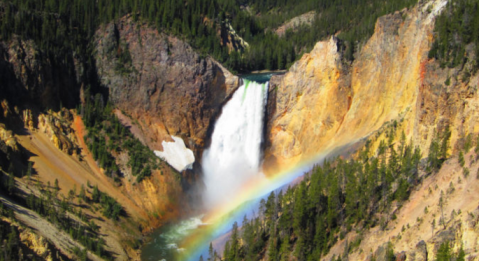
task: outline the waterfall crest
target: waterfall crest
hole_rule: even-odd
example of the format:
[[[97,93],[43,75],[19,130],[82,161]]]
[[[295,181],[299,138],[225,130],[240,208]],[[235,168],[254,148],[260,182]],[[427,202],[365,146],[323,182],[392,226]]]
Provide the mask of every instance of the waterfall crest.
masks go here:
[[[245,79],[243,83],[233,95],[230,101],[223,107],[222,112],[215,125],[212,136],[210,147],[203,152],[202,162],[206,191],[204,197],[205,205],[209,207],[213,207],[226,202],[240,191],[240,190],[247,182],[256,177],[261,176],[260,172],[261,156],[261,144],[263,141],[263,127],[267,95],[268,83],[259,83]]]

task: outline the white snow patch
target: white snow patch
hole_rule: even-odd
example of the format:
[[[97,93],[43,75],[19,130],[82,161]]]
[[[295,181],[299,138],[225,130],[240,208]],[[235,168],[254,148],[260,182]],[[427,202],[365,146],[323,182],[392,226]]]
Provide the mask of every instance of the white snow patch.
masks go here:
[[[165,160],[173,167],[180,172],[181,172],[187,169],[191,169],[195,160],[194,154],[191,150],[186,147],[184,141],[180,138],[175,136],[171,136],[174,141],[170,142],[162,141],[163,151],[154,151],[155,155]]]

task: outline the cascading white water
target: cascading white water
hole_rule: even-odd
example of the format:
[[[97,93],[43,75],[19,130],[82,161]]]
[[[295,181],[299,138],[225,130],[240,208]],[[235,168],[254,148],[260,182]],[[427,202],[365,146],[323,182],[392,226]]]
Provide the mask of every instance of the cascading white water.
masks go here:
[[[210,148],[204,151],[202,161],[204,180],[206,187],[206,192],[204,196],[204,200],[207,206],[212,208],[226,202],[239,192],[244,185],[253,178],[258,177],[261,160],[261,146],[263,135],[263,125],[267,95],[268,83],[262,84],[244,79],[244,82],[233,95],[230,101],[223,107],[222,112],[216,123],[212,136]]]

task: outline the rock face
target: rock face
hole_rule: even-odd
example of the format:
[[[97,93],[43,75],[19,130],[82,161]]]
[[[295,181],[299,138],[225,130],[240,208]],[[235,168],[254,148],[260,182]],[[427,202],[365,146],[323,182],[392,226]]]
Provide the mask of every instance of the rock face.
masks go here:
[[[46,109],[50,108],[57,109],[61,106],[74,107],[77,103],[79,99],[79,95],[78,72],[83,70],[81,64],[72,55],[62,58],[66,61],[65,64],[58,64],[60,61],[52,60],[31,40],[24,41],[15,36],[7,42],[0,42],[0,83],[0,100],[8,99],[13,106],[18,106],[22,108],[33,106],[40,109]]]
[[[318,137],[325,138],[338,131],[350,105],[351,95],[350,80],[342,64],[337,44],[337,39],[331,37],[330,41],[317,43],[313,51],[309,54],[305,54],[301,60],[293,65],[288,73],[281,79],[273,78],[270,83],[270,93],[268,97],[268,105],[267,112],[268,118],[267,133],[270,142],[267,146],[265,157],[265,166],[272,166],[289,162],[298,162],[303,155],[312,153],[318,148],[322,148],[326,139],[319,141]],[[330,97],[328,101],[320,101],[326,97]]]
[[[131,177],[131,167],[127,167],[128,155],[124,150],[114,154],[115,162],[122,168],[125,176],[115,183],[103,173],[89,151],[83,138],[87,134],[81,118],[71,109],[85,101],[89,83],[96,89],[97,78],[107,89],[107,98],[114,103],[115,113],[123,124],[136,136],[153,150],[162,150],[162,141],[173,141],[171,136],[177,136],[199,157],[207,141],[211,126],[224,104],[239,85],[239,79],[230,73],[213,59],[201,57],[189,46],[179,39],[161,34],[146,25],[133,22],[129,17],[125,17],[116,24],[108,24],[96,33],[95,57],[86,58],[72,51],[60,58],[43,53],[43,49],[30,40],[22,40],[14,35],[9,41],[0,42],[0,167],[5,170],[13,169],[18,177],[34,169],[35,179],[44,184],[57,180],[63,191],[91,184],[98,184],[100,190],[118,200],[128,214],[128,225],[120,229],[108,219],[94,218],[101,229],[100,234],[105,235],[107,247],[121,260],[128,258],[138,261],[138,251],[122,243],[138,239],[142,231],[151,230],[189,210],[187,205],[179,208],[180,201],[188,196],[183,190],[185,179],[181,179],[177,172],[162,162],[159,170],[153,170],[151,176],[136,184]],[[23,238],[33,250],[47,248],[43,241],[32,234]],[[97,68],[83,67],[81,59],[94,58]],[[17,187],[21,179],[17,179]],[[47,254],[41,254],[45,259]]]
[[[467,61],[464,66],[453,68],[441,68],[438,61],[427,57],[434,38],[434,19],[446,5],[446,0],[421,1],[413,8],[382,17],[377,21],[374,34],[355,54],[355,61],[351,64],[345,63],[341,53],[341,41],[333,37],[317,44],[311,53],[304,55],[284,76],[275,76],[271,79],[268,99],[265,159],[264,170],[270,175],[316,157],[356,143],[367,137],[379,137],[384,128],[396,122],[398,127],[397,133],[404,131],[406,138],[420,147],[423,157],[427,156],[429,145],[435,134],[449,126],[452,133],[450,143],[452,150],[451,155],[457,155],[459,149],[463,148],[465,137],[469,134],[476,136],[479,131],[479,96],[477,92],[479,74],[470,74],[473,62],[476,58],[472,50],[475,46],[466,46]],[[465,174],[465,170],[454,157],[447,161],[439,173],[426,177],[419,187],[412,192],[409,200],[396,213],[398,218],[385,229],[370,228],[367,233],[361,233],[362,240],[358,251],[348,255],[348,260],[386,260],[386,245],[381,245],[389,241],[393,243],[396,260],[435,260],[440,244],[450,242],[453,254],[463,247],[469,260],[477,260],[478,229],[477,186],[477,177]],[[330,260],[335,255],[342,255],[349,242],[357,239],[354,233],[335,245],[321,260]],[[432,226],[440,219],[439,198],[453,183],[456,187],[455,192],[448,192],[447,205],[444,209],[446,224],[440,227]],[[477,157],[471,153],[465,153],[467,169],[477,169]]]
[[[38,129],[47,135],[53,143],[55,147],[71,155],[76,156],[78,155],[79,149],[76,143],[76,139],[74,130],[67,124],[62,124],[62,121],[67,122],[73,122],[73,113],[67,109],[63,109],[59,112],[48,111],[48,114],[40,114],[38,117]]]
[[[277,35],[281,37],[284,36],[287,30],[291,30],[295,31],[298,28],[302,26],[310,26],[313,22],[316,17],[316,11],[311,11],[309,12],[293,18],[286,22],[276,29],[274,31]]]
[[[222,27],[221,25],[221,27],[219,31],[219,35],[222,39],[221,44],[228,47],[229,52],[234,51],[240,52],[249,47],[249,45],[244,39],[239,36],[231,25],[227,20]]]
[[[342,61],[340,50],[340,41],[333,37],[327,41],[317,43],[312,52],[303,56],[284,76],[276,76],[271,80],[268,104],[267,141],[265,151],[265,170],[272,175],[277,171],[349,144],[368,136],[389,121],[404,121],[403,129],[408,137],[426,151],[435,130],[440,129],[449,124],[453,126],[451,144],[455,144],[463,136],[478,130],[478,96],[474,87],[477,83],[478,78],[476,74],[466,81],[460,79],[461,69],[441,69],[436,61],[428,59],[428,52],[433,40],[434,19],[445,5],[446,1],[439,0],[420,3],[414,8],[378,18],[374,34],[356,54],[354,62],[350,65]],[[448,77],[453,79],[448,87],[444,83]]]
[[[422,239],[416,246],[414,253],[411,254],[411,260],[424,261],[428,260],[427,259],[427,245]]]
[[[110,23],[98,31],[96,37],[97,64],[99,76],[102,84],[109,88],[110,100],[119,108],[134,119],[144,131],[146,144],[156,150],[162,150],[161,141],[172,141],[171,135],[183,138],[187,147],[193,150],[198,157],[204,147],[212,122],[220,112],[221,107],[239,85],[239,79],[230,73],[218,63],[210,58],[203,58],[188,45],[179,39],[162,34],[144,24],[135,23],[130,17],[125,17],[116,24]]]

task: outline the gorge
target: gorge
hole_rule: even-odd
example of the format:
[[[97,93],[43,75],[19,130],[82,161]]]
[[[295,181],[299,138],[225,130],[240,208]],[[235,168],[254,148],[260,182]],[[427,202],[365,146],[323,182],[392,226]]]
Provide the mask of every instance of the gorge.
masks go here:
[[[267,97],[268,83],[271,74],[243,76],[241,86],[237,89],[228,102],[224,105],[218,118],[214,124],[210,146],[205,149],[201,163],[202,167],[203,179],[205,186],[202,196],[204,206],[202,210],[207,213],[226,205],[230,205],[233,199],[253,183],[265,182],[265,178],[261,171],[262,149],[264,140],[264,121]],[[153,241],[143,251],[145,260],[155,260],[165,258],[175,258],[180,259],[185,258],[182,254],[175,252],[191,251],[191,249],[178,248],[178,244],[188,236],[194,233],[199,226],[209,226],[202,222],[200,218],[196,217],[174,224],[170,227],[160,229],[163,233],[155,234]],[[208,248],[208,243],[201,248]],[[227,221],[229,227],[233,222]],[[168,234],[177,235],[172,237]],[[261,80],[261,82],[254,81]]]
[[[371,38],[357,55],[355,62],[351,66],[344,62],[341,51],[341,41],[334,37],[327,41],[319,42],[311,53],[307,54],[299,61],[283,76],[274,76],[269,85],[267,112],[267,131],[265,157],[265,172],[275,177],[281,171],[309,162],[313,164],[322,154],[335,153],[336,148],[360,147],[365,140],[372,140],[371,149],[375,152],[380,146],[379,139],[374,139],[392,124],[399,124],[394,136],[399,138],[402,131],[408,140],[419,145],[422,151],[429,151],[428,147],[435,137],[434,132],[442,130],[448,125],[461,126],[451,133],[451,144],[456,144],[451,150],[457,150],[465,139],[466,133],[474,133],[477,125],[474,96],[469,96],[467,106],[425,105],[425,99],[430,100],[431,94],[456,96],[463,91],[443,86],[446,90],[437,92],[437,82],[446,82],[445,70],[440,68],[427,58],[429,47],[432,43],[433,25],[434,19],[447,5],[443,0],[419,4],[413,8],[382,17],[377,21],[375,32]],[[431,237],[431,242],[426,243],[430,257],[434,255],[432,248],[438,248],[443,239],[436,239],[436,234]],[[456,231],[456,249],[460,248],[457,238],[466,237],[464,232]],[[398,239],[398,244],[415,253],[414,246],[404,246],[404,241]],[[456,86],[467,86],[468,82],[458,80]],[[356,253],[355,257],[367,258],[367,253]],[[341,254],[340,247],[336,247],[334,255]],[[348,242],[342,241],[341,246],[347,247]],[[236,221],[240,224],[242,217],[236,217]],[[469,83],[476,84],[474,77]],[[271,191],[262,187],[263,192]],[[328,258],[333,258],[329,253]]]
[[[268,5],[262,1],[169,1],[132,0],[111,2],[83,0],[68,4],[64,1],[6,0],[0,4],[1,37],[0,42],[0,242],[10,242],[0,249],[0,255],[17,261],[23,256],[54,260],[213,260],[442,260],[443,255],[458,260],[478,259],[479,211],[478,181],[479,125],[479,47],[479,10],[477,0],[371,1],[366,5],[352,1],[287,1]],[[238,71],[287,68],[281,74],[236,75]]]

